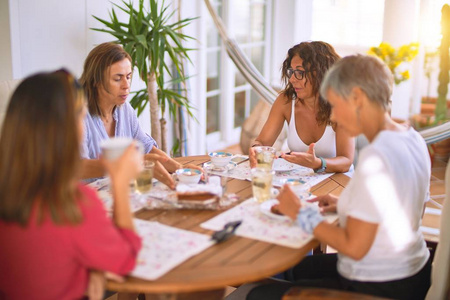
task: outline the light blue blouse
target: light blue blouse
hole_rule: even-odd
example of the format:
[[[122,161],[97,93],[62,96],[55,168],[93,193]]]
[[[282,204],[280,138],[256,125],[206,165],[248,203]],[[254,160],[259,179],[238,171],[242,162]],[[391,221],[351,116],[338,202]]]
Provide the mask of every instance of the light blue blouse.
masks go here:
[[[115,108],[113,113],[113,117],[116,123],[115,132],[115,136],[126,137],[131,137],[141,142],[144,146],[144,152],[149,153],[154,146],[157,147],[155,140],[150,136],[141,130],[137,117],[135,112],[129,103],[125,102],[124,104]],[[98,159],[101,152],[100,145],[101,141],[109,138],[105,128],[101,119],[99,116],[91,116],[88,112],[84,121],[84,139],[81,151],[81,157],[85,159]]]

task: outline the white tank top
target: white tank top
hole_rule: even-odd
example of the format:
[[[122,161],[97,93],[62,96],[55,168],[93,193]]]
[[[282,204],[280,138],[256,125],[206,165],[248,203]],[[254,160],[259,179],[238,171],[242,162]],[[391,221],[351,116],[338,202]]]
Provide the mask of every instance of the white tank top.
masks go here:
[[[325,158],[331,158],[336,157],[336,136],[332,126],[327,125],[325,130],[322,136],[315,144],[315,155]],[[288,125],[288,136],[287,140],[289,149],[294,152],[307,152],[310,145],[306,145],[297,134],[295,119],[295,99],[293,99],[292,102],[291,116],[290,121]]]

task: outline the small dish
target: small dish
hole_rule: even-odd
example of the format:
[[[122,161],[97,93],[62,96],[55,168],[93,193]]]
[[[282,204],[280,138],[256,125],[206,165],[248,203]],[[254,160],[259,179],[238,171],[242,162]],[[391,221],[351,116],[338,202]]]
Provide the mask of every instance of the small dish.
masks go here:
[[[208,154],[211,160],[212,164],[216,167],[225,167],[230,162],[233,157],[233,154],[228,152],[211,152]]]
[[[211,162],[207,162],[203,164],[203,168],[206,169],[211,168],[213,172],[214,171],[219,172],[230,171],[236,168],[237,164],[235,162],[229,161],[225,166],[221,167],[219,167],[215,165]]]
[[[177,177],[179,182],[187,184],[196,184],[198,183],[200,179],[202,174],[200,170],[194,169],[185,168],[183,169],[177,169],[175,173]]]
[[[277,172],[284,172],[291,171],[296,169],[301,168],[301,166],[296,164],[291,163],[282,158],[278,158],[274,160],[272,169]]]
[[[265,215],[273,219],[279,220],[282,221],[290,220],[289,216],[281,215],[276,214],[271,211],[272,206],[277,204],[279,203],[278,200],[274,199],[270,199],[260,204],[260,211]]]

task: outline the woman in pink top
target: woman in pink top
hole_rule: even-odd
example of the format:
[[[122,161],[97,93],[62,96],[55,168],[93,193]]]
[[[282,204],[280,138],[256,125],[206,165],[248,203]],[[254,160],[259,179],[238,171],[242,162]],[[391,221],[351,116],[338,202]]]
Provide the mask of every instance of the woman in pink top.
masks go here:
[[[280,156],[290,162],[311,168],[319,172],[347,172],[352,165],[354,154],[354,139],[342,130],[339,125],[330,121],[331,106],[319,95],[319,88],[326,71],[340,58],[332,46],[327,43],[319,41],[311,41],[298,44],[289,49],[287,56],[282,66],[282,78],[286,85],[273,104],[268,118],[262,130],[251,147],[262,145],[271,147],[283,128],[285,122],[289,124],[288,139],[288,145],[291,152]],[[250,148],[250,163],[252,167],[256,165],[254,150]]]
[[[80,150],[83,133],[83,120],[86,113],[85,95],[72,75],[62,70],[51,73],[41,73],[27,78],[18,87],[11,97],[0,138],[0,299],[80,299],[86,292],[90,270],[102,270],[124,275],[134,269],[136,257],[141,246],[141,240],[134,230],[129,204],[129,183],[140,171],[141,159],[135,147],[130,146],[121,158],[113,162],[104,162],[113,183],[114,208],[112,220],[108,217],[95,191],[78,183],[80,168]]]

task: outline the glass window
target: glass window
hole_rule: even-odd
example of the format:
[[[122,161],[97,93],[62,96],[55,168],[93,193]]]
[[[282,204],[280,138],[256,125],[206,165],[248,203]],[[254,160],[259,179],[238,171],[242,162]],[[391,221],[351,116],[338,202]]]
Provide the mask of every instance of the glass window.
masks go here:
[[[220,118],[219,109],[219,98],[216,94],[216,96],[208,97],[207,100],[207,134],[214,132],[219,131]]]
[[[216,47],[220,45],[220,37],[218,33],[217,29],[212,18],[210,16],[206,18],[207,38],[207,47]],[[215,8],[218,15],[220,16],[222,15],[221,11],[222,7],[220,3],[211,3],[214,9]]]
[[[251,42],[259,42],[264,40],[265,36],[264,37],[265,31],[265,9],[266,7],[264,3],[253,3],[252,2],[250,11],[251,13]]]
[[[241,126],[242,126],[243,123],[246,117],[246,93],[247,92],[243,91],[235,94],[235,99],[234,104],[235,102],[235,107],[234,126],[235,128]]]
[[[384,11],[384,0],[324,0],[320,1],[313,1],[312,40],[322,40],[334,45],[341,45],[364,46],[369,47],[378,44],[382,40]],[[341,16],[336,19],[336,15]]]
[[[211,91],[216,90],[220,88],[219,84],[220,80],[219,76],[220,72],[220,51],[213,51],[207,54],[207,91]]]
[[[262,75],[264,71],[263,69],[264,67],[264,46],[255,46],[257,47],[252,47],[251,52],[251,60],[253,64],[258,70]]]

